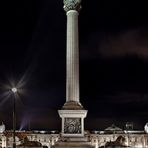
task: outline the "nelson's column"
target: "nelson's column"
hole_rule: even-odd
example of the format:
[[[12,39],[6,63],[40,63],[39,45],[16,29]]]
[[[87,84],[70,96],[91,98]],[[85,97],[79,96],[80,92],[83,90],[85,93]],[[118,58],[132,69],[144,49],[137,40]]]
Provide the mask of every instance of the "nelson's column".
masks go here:
[[[70,147],[68,148],[77,147],[83,147],[81,148],[87,147],[85,148],[91,147],[89,142],[88,141],[84,136],[84,118],[85,118],[87,114],[87,110],[84,110],[84,109],[80,102],[79,95],[79,49],[78,28],[78,18],[79,12],[81,8],[81,0],[64,0],[64,10],[66,11],[67,17],[67,52],[66,59],[67,57],[66,70],[66,102],[62,108],[62,109],[58,111],[60,116],[62,119],[62,127],[61,136],[64,141],[60,141],[53,147]]]

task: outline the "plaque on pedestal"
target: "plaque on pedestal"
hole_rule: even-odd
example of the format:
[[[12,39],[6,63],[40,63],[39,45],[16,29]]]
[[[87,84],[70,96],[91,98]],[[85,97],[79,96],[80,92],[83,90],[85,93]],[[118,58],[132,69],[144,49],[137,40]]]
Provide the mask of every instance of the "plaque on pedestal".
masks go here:
[[[69,134],[81,134],[82,133],[81,122],[81,118],[65,118],[64,121],[65,119],[64,124],[64,133]]]

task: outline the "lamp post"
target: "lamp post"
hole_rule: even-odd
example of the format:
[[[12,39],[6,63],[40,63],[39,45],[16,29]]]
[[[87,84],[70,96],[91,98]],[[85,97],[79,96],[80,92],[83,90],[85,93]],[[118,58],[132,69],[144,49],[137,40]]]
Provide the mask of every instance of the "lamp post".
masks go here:
[[[15,95],[17,92],[17,88],[13,87],[11,90],[14,96],[13,97],[13,148],[16,148],[15,133],[16,127],[16,106],[15,99]]]

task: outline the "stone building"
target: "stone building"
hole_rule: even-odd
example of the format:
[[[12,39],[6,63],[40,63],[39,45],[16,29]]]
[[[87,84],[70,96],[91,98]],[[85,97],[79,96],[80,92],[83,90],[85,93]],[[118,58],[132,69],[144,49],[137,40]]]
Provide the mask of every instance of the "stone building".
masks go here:
[[[135,130],[129,131],[123,130],[118,132],[118,131],[112,132],[114,133],[108,132],[104,131],[99,131],[85,132],[85,139],[86,141],[90,141],[91,145],[95,148],[99,148],[103,147],[108,144],[120,144],[124,146],[124,147],[139,148],[148,148],[148,134],[143,131],[133,131]],[[29,141],[34,141],[40,143],[41,143],[42,147],[45,148],[50,148],[55,145],[58,141],[65,140],[61,135],[62,134],[52,134],[51,132],[35,131],[17,131],[16,134],[16,144],[17,146],[24,142],[24,139],[27,137]],[[11,148],[12,146],[13,140],[12,131],[6,131],[0,134],[0,147],[5,148]]]

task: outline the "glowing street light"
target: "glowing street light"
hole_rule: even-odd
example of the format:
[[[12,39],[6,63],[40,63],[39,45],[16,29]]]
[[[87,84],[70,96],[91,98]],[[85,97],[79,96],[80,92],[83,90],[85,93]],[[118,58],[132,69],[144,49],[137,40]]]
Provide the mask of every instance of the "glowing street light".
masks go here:
[[[16,148],[15,133],[16,127],[16,105],[15,101],[16,97],[15,99],[15,94],[17,93],[17,89],[18,88],[14,87],[12,88],[11,89],[12,93],[14,94],[13,99],[13,148]]]
[[[16,93],[17,92],[17,88],[14,87],[11,89],[13,93]]]

